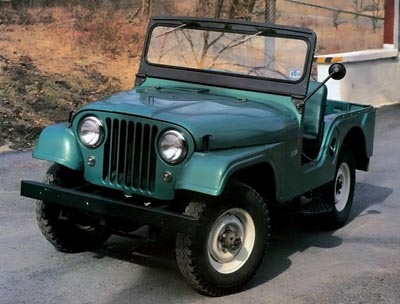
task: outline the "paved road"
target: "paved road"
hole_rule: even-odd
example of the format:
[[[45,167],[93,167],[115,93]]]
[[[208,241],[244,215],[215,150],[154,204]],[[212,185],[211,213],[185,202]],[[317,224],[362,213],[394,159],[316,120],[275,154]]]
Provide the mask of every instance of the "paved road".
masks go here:
[[[41,235],[35,223],[33,201],[19,196],[19,180],[24,179],[40,180],[47,167],[47,163],[30,159],[30,153],[4,153],[0,155],[0,303],[106,303],[110,304],[135,303],[232,303],[319,303],[400,303],[400,193],[399,189],[400,173],[400,125],[396,118],[400,116],[400,105],[379,110],[376,134],[375,154],[369,173],[358,173],[357,191],[350,221],[345,227],[335,232],[319,232],[298,226],[291,216],[286,217],[275,232],[270,249],[262,266],[246,291],[218,299],[204,297],[191,290],[181,277],[175,264],[172,247],[153,248],[152,256],[146,254],[150,247],[144,241],[113,237],[98,251],[71,255],[63,254],[54,250]]]

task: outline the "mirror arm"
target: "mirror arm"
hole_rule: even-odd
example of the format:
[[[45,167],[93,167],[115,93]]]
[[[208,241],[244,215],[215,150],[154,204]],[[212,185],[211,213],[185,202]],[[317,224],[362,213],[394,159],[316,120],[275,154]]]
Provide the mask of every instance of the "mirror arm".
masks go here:
[[[316,87],[309,95],[305,97],[304,102],[304,103],[308,101],[324,84],[330,79],[331,79],[333,75],[337,73],[337,71],[336,70],[331,73]]]
[[[303,114],[304,106],[306,102],[307,101],[325,84],[328,80],[332,78],[332,76],[337,72],[335,71],[331,73],[308,95],[304,99],[298,96],[292,96],[292,101],[294,104],[299,114]]]
[[[340,63],[334,63],[329,67],[328,72],[329,74],[311,93],[304,97],[302,96],[292,96],[292,101],[296,108],[299,113],[302,114],[303,112],[305,103],[330,79],[332,78],[336,80],[338,80],[343,79],[346,74],[346,70],[344,65]]]

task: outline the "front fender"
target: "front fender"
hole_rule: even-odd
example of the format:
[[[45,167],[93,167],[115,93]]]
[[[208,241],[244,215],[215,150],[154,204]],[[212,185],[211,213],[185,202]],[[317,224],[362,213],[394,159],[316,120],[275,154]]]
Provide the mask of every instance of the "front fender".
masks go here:
[[[45,160],[57,163],[74,170],[83,170],[83,161],[80,149],[74,134],[68,126],[68,123],[60,123],[46,127],[41,133],[33,152],[33,158]]]
[[[230,176],[239,170],[262,162],[267,162],[272,165],[269,152],[280,144],[271,144],[267,145],[242,148],[203,153],[199,152],[194,153],[188,162],[184,167],[177,181],[176,189],[180,189],[189,190],[215,196],[220,195],[223,191]]]

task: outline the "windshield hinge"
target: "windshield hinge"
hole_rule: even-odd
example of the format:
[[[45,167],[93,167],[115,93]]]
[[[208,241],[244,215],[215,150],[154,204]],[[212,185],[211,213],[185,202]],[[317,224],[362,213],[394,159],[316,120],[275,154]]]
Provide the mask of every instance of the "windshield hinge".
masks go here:
[[[303,114],[304,106],[304,97],[299,95],[293,95],[292,97],[292,101],[296,108],[299,114]]]
[[[135,82],[135,86],[139,86],[145,81],[147,76],[146,74],[145,74],[140,73],[136,74]]]

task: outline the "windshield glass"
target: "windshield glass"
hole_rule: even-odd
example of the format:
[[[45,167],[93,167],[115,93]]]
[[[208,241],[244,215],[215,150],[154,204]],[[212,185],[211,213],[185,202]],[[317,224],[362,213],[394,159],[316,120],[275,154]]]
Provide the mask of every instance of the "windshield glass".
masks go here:
[[[158,26],[153,29],[146,57],[147,61],[151,64],[163,65],[191,69],[212,71],[232,74],[247,75],[258,77],[296,82],[302,78],[305,68],[308,46],[305,40],[285,37],[268,36],[267,32],[260,31],[249,34],[214,31],[199,29],[190,29],[184,24],[177,27]]]

